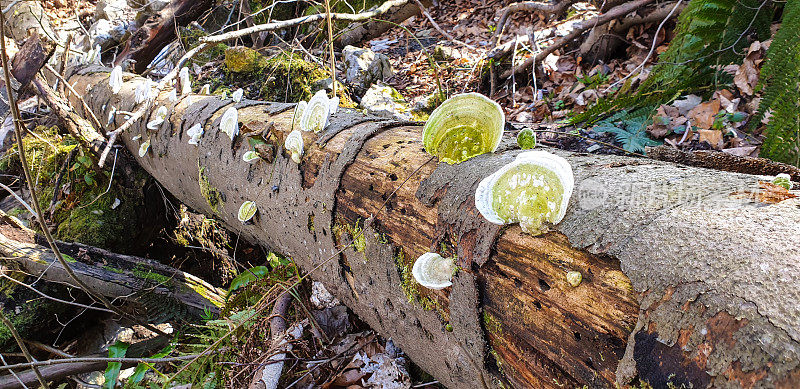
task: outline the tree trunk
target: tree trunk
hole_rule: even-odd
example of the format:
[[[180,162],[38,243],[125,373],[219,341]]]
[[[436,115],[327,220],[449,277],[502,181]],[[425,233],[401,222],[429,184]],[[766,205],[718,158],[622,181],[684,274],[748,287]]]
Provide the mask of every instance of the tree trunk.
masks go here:
[[[239,103],[198,94],[171,104],[163,93],[157,102],[170,108],[168,119],[157,131],[147,131],[143,120],[122,137],[127,148],[137,154],[141,142],[150,141],[149,151],[137,161],[177,198],[196,210],[218,218],[243,237],[291,257],[378,332],[393,339],[417,363],[448,387],[494,387],[502,380],[516,387],[608,387],[638,376],[659,387],[667,383],[696,385],[788,385],[800,376],[797,351],[800,347],[800,281],[796,275],[800,267],[800,200],[790,199],[773,206],[756,203],[730,193],[756,187],[758,177],[675,165],[646,159],[578,154],[549,149],[568,159],[574,169],[577,187],[566,216],[555,231],[535,237],[522,233],[517,225],[500,228],[484,220],[473,206],[477,182],[518,155],[513,138],[505,139],[499,151],[455,165],[435,164],[422,150],[420,125],[364,117],[355,111],[341,109],[322,134],[303,133],[308,150],[298,166],[279,148],[272,163],[262,160],[252,165],[241,160],[250,136],[257,132],[281,145],[292,124],[293,105],[247,101]],[[90,67],[74,70],[69,79],[102,118],[111,107],[132,112],[134,87],[141,79],[132,76],[117,96],[109,92],[107,68]],[[409,276],[414,259],[428,251],[457,255],[460,268],[451,287],[437,292],[420,288]],[[218,129],[222,111],[234,104],[238,109],[241,132],[233,141]],[[249,199],[259,206],[254,222],[242,225],[236,217],[240,204]],[[186,129],[199,122],[206,129],[198,147],[187,143]],[[584,282],[572,288],[564,276],[570,270],[580,271]],[[354,239],[356,243],[339,255],[337,250]]]

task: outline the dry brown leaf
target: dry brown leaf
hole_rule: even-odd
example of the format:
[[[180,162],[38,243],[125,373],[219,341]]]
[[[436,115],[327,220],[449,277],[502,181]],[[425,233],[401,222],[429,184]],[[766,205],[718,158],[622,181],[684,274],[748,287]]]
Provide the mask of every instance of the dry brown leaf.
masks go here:
[[[714,116],[719,112],[720,106],[720,100],[713,100],[708,102],[702,103],[697,106],[690,111],[689,110],[688,116],[694,126],[703,129],[710,129],[714,122]]]
[[[701,129],[698,130],[700,142],[706,142],[710,145],[715,149],[721,149],[723,145],[723,138],[722,131],[718,130],[705,130]]]
[[[732,197],[742,199],[750,199],[750,200],[767,204],[776,204],[789,199],[797,197],[797,195],[790,192],[786,189],[780,186],[767,182],[759,181],[759,187],[762,189],[753,191],[751,190],[738,191],[731,194]]]

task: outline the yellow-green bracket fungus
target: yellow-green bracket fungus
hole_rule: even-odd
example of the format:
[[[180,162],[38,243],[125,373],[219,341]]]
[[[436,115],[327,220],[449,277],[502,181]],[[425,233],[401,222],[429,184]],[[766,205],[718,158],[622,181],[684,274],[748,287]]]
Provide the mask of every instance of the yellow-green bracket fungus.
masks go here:
[[[240,222],[245,223],[251,220],[255,215],[257,211],[257,205],[252,201],[244,201],[241,205],[238,211],[237,217]]]
[[[530,151],[519,154],[515,160],[482,180],[478,186],[475,196],[475,206],[488,221],[501,225],[519,222],[523,232],[535,235],[546,232],[548,224],[556,225],[563,219],[574,187],[574,179],[571,165],[563,158],[544,151]]]
[[[535,148],[537,142],[536,133],[532,129],[528,128],[523,128],[518,134],[516,139],[518,144],[521,149],[531,149]]]
[[[785,173],[781,173],[776,176],[775,177],[771,182],[773,184],[784,188],[788,190],[791,190],[793,186],[790,175]]]
[[[442,161],[450,164],[459,163],[482,154],[495,151],[498,147],[504,131],[505,123],[505,116],[501,107],[494,101],[478,93],[466,93],[454,96],[448,99],[432,112],[423,129],[423,143],[427,152],[438,157]]]
[[[412,274],[417,283],[424,287],[431,289],[442,289],[452,285],[452,278],[455,268],[454,258],[445,258],[436,253],[429,252],[420,256],[415,262],[412,268]]]
[[[304,143],[301,132],[297,130],[294,130],[290,132],[285,141],[284,147],[291,155],[292,160],[296,163],[300,164],[304,151]]]

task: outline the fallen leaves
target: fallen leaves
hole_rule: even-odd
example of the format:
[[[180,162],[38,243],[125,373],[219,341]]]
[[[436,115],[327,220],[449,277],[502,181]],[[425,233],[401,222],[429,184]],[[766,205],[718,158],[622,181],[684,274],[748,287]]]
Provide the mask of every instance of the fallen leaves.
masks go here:
[[[743,199],[748,199],[752,201],[768,204],[776,204],[789,199],[798,197],[785,188],[769,182],[759,181],[760,190],[748,190],[738,191],[731,194],[732,198]]]

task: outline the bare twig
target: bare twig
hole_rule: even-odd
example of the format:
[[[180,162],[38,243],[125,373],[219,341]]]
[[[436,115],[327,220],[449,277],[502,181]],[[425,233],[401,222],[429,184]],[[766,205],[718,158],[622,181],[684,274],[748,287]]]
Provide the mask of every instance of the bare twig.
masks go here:
[[[210,352],[173,357],[157,358],[124,358],[88,357],[79,357],[60,359],[53,359],[41,361],[35,361],[27,363],[22,363],[0,366],[0,371],[24,368],[55,365],[60,364],[87,362],[128,363],[146,363],[150,364],[157,363],[165,363],[189,360],[198,357],[210,355]]]
[[[75,96],[77,97],[82,106],[84,110],[89,116],[93,123],[96,129],[99,131],[103,129],[103,126],[100,121],[95,114],[89,107],[82,95],[77,92],[65,79],[61,73],[52,68],[52,66],[48,64],[45,64],[45,68],[49,70],[60,82],[64,84],[69,91]]]
[[[492,45],[496,46],[501,36],[508,18],[511,14],[522,11],[532,12],[537,11],[543,12],[547,14],[552,14],[559,15],[565,10],[573,4],[577,2],[577,0],[562,0],[561,2],[553,4],[551,3],[544,3],[536,1],[529,1],[514,3],[504,8],[499,11],[501,15],[498,21],[496,29],[491,39]]]
[[[14,283],[27,288],[46,299],[65,304],[79,307],[87,309],[95,310],[110,313],[114,313],[114,311],[100,307],[96,307],[74,302],[64,300],[54,297],[48,295],[40,291],[32,286],[17,280],[4,274],[0,274],[0,278],[1,277]]]
[[[0,309],[0,319],[12,334],[15,340],[22,351],[26,359],[32,364],[36,362],[31,355],[29,351],[25,345],[23,340],[15,328],[13,324]],[[43,388],[49,388],[46,382],[41,374],[38,369],[34,367],[34,371],[40,384],[41,384]],[[11,368],[9,367],[13,365],[7,365],[0,368],[1,369],[6,367]],[[5,57],[5,53],[3,53],[4,59]],[[0,22],[4,23],[4,21],[0,21]]]
[[[467,48],[471,49],[475,49],[475,47],[457,39],[450,34],[439,26],[428,12],[426,8],[422,2],[418,0],[414,0],[423,14],[438,32],[446,38],[451,41]]]
[[[334,50],[332,18],[331,17],[332,15],[329,0],[325,0],[325,11],[328,36],[328,44],[330,60],[331,67],[332,89],[332,94],[336,97],[336,71]]]
[[[504,79],[510,77],[512,72],[518,74],[523,72],[535,63],[543,60],[551,53],[567,44],[591,28],[602,25],[627,14],[641,7],[654,2],[656,0],[638,0],[636,1],[628,2],[613,8],[607,12],[596,17],[573,25],[573,30],[568,34],[560,38],[536,55],[527,59],[522,64],[503,73],[501,77]]]
[[[287,20],[261,24],[251,27],[221,34],[204,37],[200,38],[200,41],[206,43],[219,43],[231,40],[254,33],[265,31],[273,31],[298,26],[304,24],[322,21],[327,19],[334,20],[359,21],[368,20],[384,13],[395,7],[402,6],[410,0],[389,0],[374,10],[356,14],[336,13],[331,13],[328,15],[325,13],[310,15]]]

